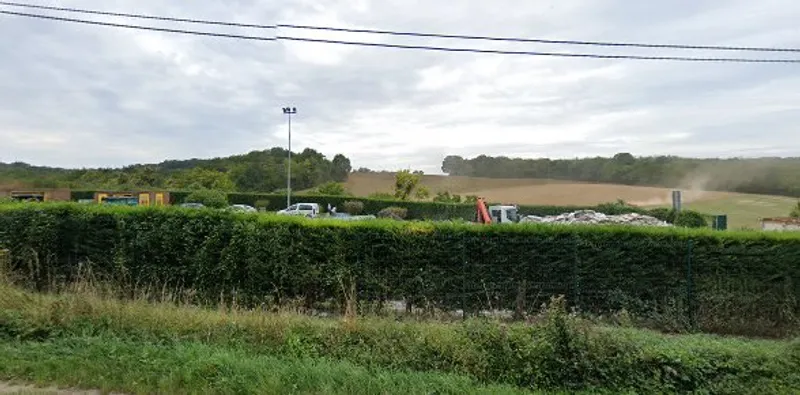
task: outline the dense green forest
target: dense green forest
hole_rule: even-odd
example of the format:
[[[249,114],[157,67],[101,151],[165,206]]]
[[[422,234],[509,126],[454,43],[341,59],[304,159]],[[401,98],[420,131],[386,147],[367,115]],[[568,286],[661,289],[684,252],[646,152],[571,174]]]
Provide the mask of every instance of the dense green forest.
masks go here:
[[[599,157],[568,159],[550,159],[546,158],[528,159],[501,157],[492,157],[481,155],[471,159],[465,159],[459,156],[447,156],[442,162],[442,171],[450,175],[499,178],[539,178],[633,185],[648,185],[791,196],[800,196],[800,158],[764,158],[700,159],[671,156],[636,157],[628,153],[620,153],[610,158]]]
[[[191,189],[209,188],[227,191],[258,192],[278,191],[286,187],[286,176],[287,150],[279,147],[263,151],[253,151],[247,154],[213,159],[170,160],[155,164],[138,164],[115,169],[110,168],[88,169],[66,169],[34,166],[19,162],[8,164],[0,162],[0,185],[15,185],[29,187],[67,187],[75,189],[117,189],[140,188]],[[292,153],[292,189],[306,189],[331,181],[344,181],[351,170],[350,160],[342,154],[335,155],[331,160],[311,148],[298,153]]]

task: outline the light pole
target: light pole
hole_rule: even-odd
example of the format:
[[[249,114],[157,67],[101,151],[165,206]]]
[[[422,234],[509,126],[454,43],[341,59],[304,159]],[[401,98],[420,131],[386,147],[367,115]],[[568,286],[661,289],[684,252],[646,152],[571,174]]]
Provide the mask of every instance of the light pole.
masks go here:
[[[291,164],[292,166],[291,157],[291,121],[292,115],[297,113],[296,107],[284,107],[282,110],[285,115],[286,113],[288,120],[288,154],[287,177],[287,209],[291,204]]]

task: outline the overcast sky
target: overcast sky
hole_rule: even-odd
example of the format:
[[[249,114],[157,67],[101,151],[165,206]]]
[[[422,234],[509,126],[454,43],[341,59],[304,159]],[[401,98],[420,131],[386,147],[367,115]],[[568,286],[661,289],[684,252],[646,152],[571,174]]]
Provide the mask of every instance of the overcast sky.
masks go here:
[[[800,64],[746,64],[587,59],[435,52],[294,42],[247,41],[112,28],[0,15],[0,161],[72,167],[118,166],[133,163],[237,154],[287,144],[286,121],[280,109],[287,104],[299,109],[293,124],[293,151],[311,147],[330,157],[339,152],[351,158],[354,166],[378,169],[414,168],[437,173],[445,154],[473,157],[479,154],[533,157],[607,156],[623,150],[638,155],[667,154],[690,156],[800,156]],[[446,1],[378,0],[244,0],[212,1],[116,0],[31,1],[27,3],[263,24],[280,23],[476,35],[496,35],[533,38],[774,47],[800,47],[800,2],[789,0],[681,0],[660,2],[621,0],[460,0]],[[114,22],[265,36],[279,35],[387,43],[538,51],[718,57],[800,58],[800,53],[774,53],[615,48],[538,44],[512,44],[306,31],[294,29],[258,30],[148,21],[23,9],[0,5],[0,9]]]

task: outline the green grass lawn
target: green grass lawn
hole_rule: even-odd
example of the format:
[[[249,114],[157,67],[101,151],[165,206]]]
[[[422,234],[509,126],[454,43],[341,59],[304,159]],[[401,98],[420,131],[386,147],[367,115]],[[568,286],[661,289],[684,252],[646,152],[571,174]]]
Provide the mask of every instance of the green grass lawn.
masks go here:
[[[734,230],[745,228],[756,229],[761,229],[760,219],[772,217],[786,217],[798,202],[798,198],[776,196],[739,194],[734,196],[711,200],[684,203],[682,208],[708,214],[717,215],[727,214],[728,219],[728,228]]]

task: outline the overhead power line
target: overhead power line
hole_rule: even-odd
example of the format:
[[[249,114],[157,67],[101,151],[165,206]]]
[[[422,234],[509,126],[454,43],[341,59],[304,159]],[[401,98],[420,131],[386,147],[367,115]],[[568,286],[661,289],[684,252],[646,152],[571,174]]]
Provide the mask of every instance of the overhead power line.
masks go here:
[[[112,12],[66,7],[59,7],[38,5],[14,2],[0,1],[0,5],[47,10],[99,15],[191,23],[261,29],[288,28],[310,30],[376,34],[400,36],[436,38],[471,40],[550,44],[596,46],[623,47],[674,49],[735,51],[775,52],[800,52],[800,48],[733,46],[700,45],[686,44],[666,44],[623,42],[612,42],[577,40],[565,40],[507,37],[447,34],[415,32],[409,32],[373,29],[337,28],[338,27],[286,24],[250,24],[197,19],[164,17],[139,14]]]
[[[768,59],[746,58],[723,58],[701,57],[627,55],[596,54],[592,53],[571,53],[503,50],[472,48],[447,47],[416,45],[408,45],[322,39],[307,38],[279,35],[274,37],[252,36],[187,30],[105,22],[53,16],[49,15],[33,14],[0,10],[0,14],[68,22],[80,23],[93,25],[186,34],[247,40],[270,41],[282,40],[331,44],[374,47],[469,53],[540,56],[583,58],[613,59],[653,60],[704,62],[759,63],[800,63],[800,59]]]
[[[73,8],[48,6],[28,4],[12,2],[0,1],[0,5],[27,8],[78,13],[99,15],[125,17],[130,18],[177,22],[224,26],[249,28],[264,29],[275,29],[277,25],[249,24],[230,22],[208,20],[154,16],[141,14],[110,12]]]
[[[667,49],[719,50],[726,51],[749,51],[772,52],[800,52],[800,48],[743,47],[675,44],[658,44],[619,42],[586,41],[574,40],[559,40],[523,38],[482,36],[427,33],[390,31],[388,30],[368,29],[342,28],[320,26],[281,24],[277,24],[277,28],[286,28],[357,33],[365,33],[386,35],[454,39],[530,43],[555,44],[622,47],[658,48]]]
[[[548,56],[582,58],[617,59],[648,60],[661,60],[707,62],[767,63],[800,63],[800,59],[766,59],[744,58],[711,58],[668,56],[614,55],[583,53],[569,53],[501,50],[484,49],[428,46],[376,43],[307,38],[303,38],[279,35],[275,37],[280,40],[349,45],[391,48],[441,51],[514,55]]]
[[[253,36],[199,31],[156,27],[137,25],[95,21],[45,15],[24,13],[0,10],[0,14],[52,20],[66,22],[70,22],[112,27],[164,32],[195,35],[217,37],[239,39],[246,40],[269,41],[276,41],[274,37]]]

